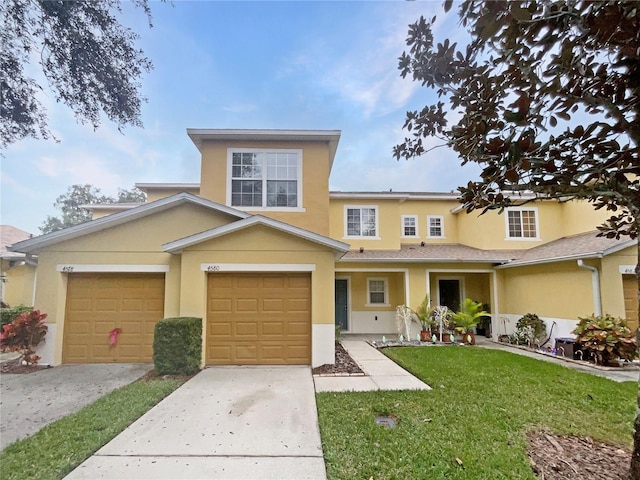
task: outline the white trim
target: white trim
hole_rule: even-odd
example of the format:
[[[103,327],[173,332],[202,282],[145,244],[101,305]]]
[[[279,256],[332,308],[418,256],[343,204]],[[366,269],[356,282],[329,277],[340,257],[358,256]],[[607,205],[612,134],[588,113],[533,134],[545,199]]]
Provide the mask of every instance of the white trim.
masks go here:
[[[316,270],[316,264],[250,264],[228,263],[202,263],[200,266],[200,270],[210,273],[227,272],[312,272]]]
[[[353,205],[345,204],[343,207],[343,222],[344,232],[343,239],[350,239],[373,240],[380,240],[379,233],[379,210],[378,205]],[[375,236],[348,235],[348,209],[373,209],[375,213]],[[361,220],[361,233],[362,231],[362,218]]]
[[[168,189],[172,190],[177,189],[200,190],[200,183],[135,183],[134,187],[140,190],[150,189],[157,190]]]
[[[427,238],[433,238],[442,239],[446,238],[445,231],[444,216],[440,215],[427,215]],[[440,223],[439,227],[442,234],[438,236],[434,235],[431,235],[431,220],[439,219]]]
[[[505,241],[540,241],[539,213],[537,207],[531,207],[523,206],[521,207],[509,207],[505,208]],[[534,211],[535,229],[536,237],[511,237],[509,233],[509,212],[514,212],[516,211],[520,212],[527,211]],[[520,214],[520,222],[522,228],[522,217]],[[523,233],[524,235],[524,228]]]
[[[419,229],[418,215],[401,215],[401,238],[420,238]],[[406,235],[405,232],[406,225],[405,224],[406,219],[414,219],[414,224],[413,226],[415,230],[415,235]]]
[[[388,277],[367,277],[366,281],[367,287],[367,296],[366,300],[365,307],[389,307],[389,296]],[[384,303],[371,303],[371,294],[370,285],[371,281],[383,281],[384,292]]]
[[[109,272],[126,273],[159,273],[168,272],[170,269],[169,265],[141,265],[119,264],[57,264],[56,269],[57,272],[68,273],[83,273],[88,272],[105,273]]]
[[[303,149],[295,149],[253,148],[230,147],[227,150],[227,182],[226,203],[229,207],[238,209],[242,211],[271,211],[294,212],[305,212],[306,210],[303,205]],[[267,184],[269,180],[267,173],[267,166],[263,161],[260,167],[263,173],[261,178],[263,191],[262,192],[262,201],[260,206],[232,206],[233,156],[234,153],[252,153],[256,154],[279,153],[296,154],[297,157],[296,162],[297,176],[296,180],[297,194],[297,207],[279,207],[267,206]]]
[[[353,192],[329,191],[329,198],[340,199],[390,199],[399,200],[401,203],[409,199],[414,200],[459,200],[459,194],[455,194],[435,192],[416,193],[406,192],[400,192],[396,193],[392,192]]]
[[[625,275],[629,274],[630,275],[635,275],[635,273],[636,265],[619,265],[619,273]]]

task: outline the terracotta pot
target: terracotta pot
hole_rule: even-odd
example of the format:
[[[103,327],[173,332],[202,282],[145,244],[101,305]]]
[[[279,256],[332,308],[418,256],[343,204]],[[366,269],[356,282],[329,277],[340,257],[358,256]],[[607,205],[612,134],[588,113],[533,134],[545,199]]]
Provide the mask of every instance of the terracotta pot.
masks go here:
[[[471,345],[475,345],[476,341],[475,335],[476,334],[468,332],[470,333],[466,333],[462,334],[462,343],[468,344]]]
[[[420,331],[420,341],[423,342],[430,342],[431,340],[431,331],[427,330],[424,330]]]

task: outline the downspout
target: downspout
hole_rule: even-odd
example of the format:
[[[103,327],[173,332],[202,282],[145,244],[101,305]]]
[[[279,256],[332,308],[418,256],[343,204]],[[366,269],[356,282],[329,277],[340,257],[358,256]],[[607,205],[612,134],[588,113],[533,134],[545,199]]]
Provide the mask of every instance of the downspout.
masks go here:
[[[597,317],[602,315],[601,293],[600,286],[600,277],[598,269],[595,267],[585,264],[583,260],[579,259],[577,262],[578,267],[586,269],[592,271],[592,285],[594,301],[594,313]]]

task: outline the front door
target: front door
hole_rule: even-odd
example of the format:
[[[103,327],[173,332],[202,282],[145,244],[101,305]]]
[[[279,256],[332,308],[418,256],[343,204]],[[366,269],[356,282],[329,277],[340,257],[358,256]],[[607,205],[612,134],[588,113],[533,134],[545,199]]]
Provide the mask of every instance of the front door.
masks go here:
[[[348,330],[348,281],[345,279],[335,279],[335,325],[340,327],[343,330]]]
[[[439,297],[440,301],[439,304],[447,307],[454,312],[458,312],[460,309],[460,280],[456,279],[439,279]]]

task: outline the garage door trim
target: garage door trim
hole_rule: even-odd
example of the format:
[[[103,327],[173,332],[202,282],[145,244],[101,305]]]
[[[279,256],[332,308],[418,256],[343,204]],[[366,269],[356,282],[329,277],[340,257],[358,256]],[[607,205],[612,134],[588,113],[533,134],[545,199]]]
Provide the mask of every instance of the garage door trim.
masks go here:
[[[169,272],[169,265],[157,265],[153,264],[149,265],[110,264],[109,264],[58,264],[56,267],[56,271],[66,273],[164,273]]]
[[[317,269],[315,264],[249,264],[227,263],[201,263],[201,271],[205,271],[210,273],[223,272],[313,272]]]

